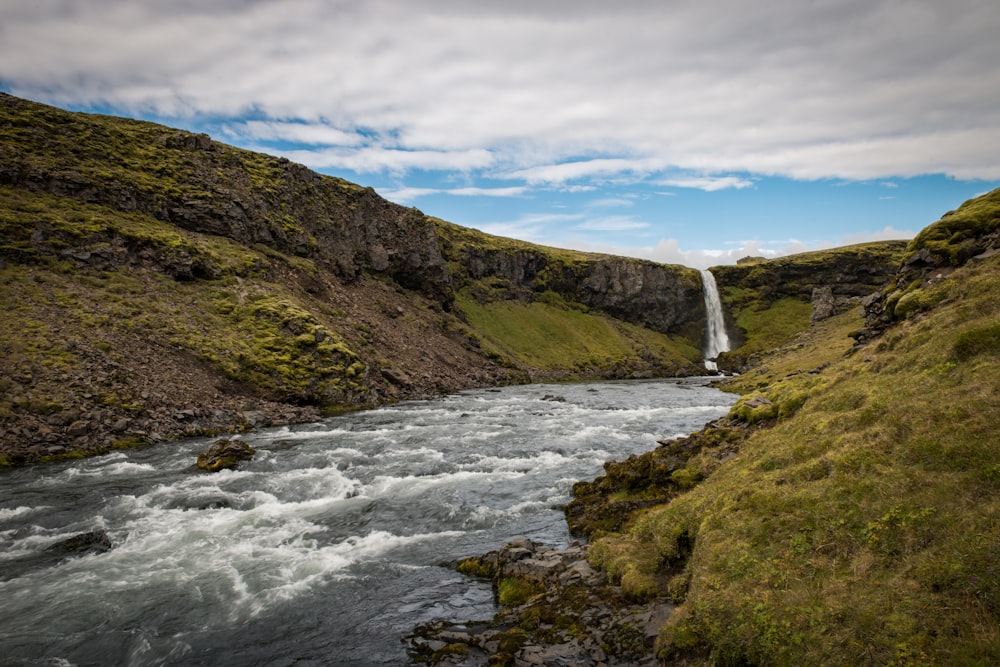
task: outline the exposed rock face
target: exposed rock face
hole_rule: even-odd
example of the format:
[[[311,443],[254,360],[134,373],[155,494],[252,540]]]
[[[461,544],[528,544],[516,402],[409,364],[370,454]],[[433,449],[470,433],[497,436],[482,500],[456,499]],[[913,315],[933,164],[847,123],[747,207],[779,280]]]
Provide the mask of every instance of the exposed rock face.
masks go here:
[[[605,256],[585,262],[560,261],[543,252],[521,251],[511,252],[504,249],[480,247],[464,247],[460,255],[461,262],[471,279],[496,278],[506,281],[511,298],[532,299],[533,294],[549,290],[570,301],[574,301],[628,322],[666,333],[677,333],[697,339],[704,324],[704,309],[697,272],[686,267],[666,265],[630,258]]]
[[[913,305],[920,300],[913,298],[917,292],[945,278],[957,268],[969,262],[983,261],[1000,252],[1000,219],[993,218],[992,223],[981,223],[981,229],[961,230],[949,235],[950,247],[932,248],[918,237],[911,246],[910,253],[903,262],[898,271],[882,289],[868,296],[863,302],[866,325],[858,334],[859,342],[873,339],[895,323],[920,310],[919,305]],[[943,217],[941,221],[927,228],[921,235],[933,234],[937,227],[947,228],[953,213]],[[986,196],[1000,201],[1000,190]],[[961,217],[964,209],[959,209],[957,217]]]
[[[793,297],[803,301],[813,301],[814,290],[822,290],[823,307],[837,311],[838,306],[848,305],[882,287],[895,273],[899,264],[898,258],[907,243],[900,241],[860,245],[832,250],[800,254],[778,259],[711,268],[719,287],[736,287],[759,290],[761,299],[772,301],[785,297]]]
[[[811,300],[812,308],[811,323],[813,324],[838,314],[861,302],[861,297],[853,296],[839,296],[834,294],[833,285],[824,285],[813,288]]]
[[[744,310],[760,311],[781,300],[790,299],[812,304],[811,323],[839,314],[860,303],[863,298],[880,289],[894,276],[904,253],[905,241],[872,243],[800,254],[769,260],[755,259],[732,266],[712,267],[727,316],[727,328],[734,352],[720,355],[719,368],[728,371],[744,371],[746,362],[738,351],[749,335],[736,324]]]
[[[209,472],[217,472],[223,469],[231,469],[237,467],[240,462],[252,459],[256,451],[243,441],[236,439],[221,439],[214,442],[207,451],[199,455],[197,461],[198,467]]]
[[[129,174],[118,177],[110,170],[88,168],[97,163],[120,164],[123,140],[113,123],[100,123],[87,116],[50,109],[52,126],[33,135],[31,151],[15,145],[0,145],[0,183],[130,211],[139,211],[189,230],[223,236],[247,245],[260,243],[289,254],[312,258],[331,267],[346,280],[356,279],[364,269],[388,275],[405,287],[416,289],[447,306],[454,299],[433,224],[419,211],[393,204],[379,197],[373,190],[320,174],[287,160],[249,153],[196,135],[146,123],[136,123],[150,144],[143,147],[125,147],[158,153],[156,159],[136,155],[128,166]],[[5,113],[16,118],[31,113],[33,117],[46,107],[0,93]],[[181,276],[195,272],[181,260],[177,270]],[[78,151],[68,150],[70,141]]]

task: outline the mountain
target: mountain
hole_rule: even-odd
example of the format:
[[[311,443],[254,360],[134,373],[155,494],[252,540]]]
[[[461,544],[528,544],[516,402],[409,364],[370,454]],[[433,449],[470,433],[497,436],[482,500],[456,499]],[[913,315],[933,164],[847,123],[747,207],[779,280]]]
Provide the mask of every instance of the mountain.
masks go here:
[[[487,235],[388,202],[371,190],[281,159],[228,146],[203,135],[130,119],[69,112],[0,93],[0,279],[3,285],[0,348],[6,359],[0,376],[0,463],[96,454],[112,448],[319,418],[322,414],[479,386],[548,379],[673,376],[700,373],[705,314],[698,271],[647,261],[549,248]],[[876,291],[894,273],[897,245],[886,244],[767,262],[753,271],[802,266],[799,291],[779,294],[747,277],[719,281],[742,349],[734,352],[730,367],[742,367],[753,352],[783,342],[810,324],[813,282],[838,285],[845,272],[853,273],[851,297]],[[849,267],[843,264],[846,255],[862,257]]]

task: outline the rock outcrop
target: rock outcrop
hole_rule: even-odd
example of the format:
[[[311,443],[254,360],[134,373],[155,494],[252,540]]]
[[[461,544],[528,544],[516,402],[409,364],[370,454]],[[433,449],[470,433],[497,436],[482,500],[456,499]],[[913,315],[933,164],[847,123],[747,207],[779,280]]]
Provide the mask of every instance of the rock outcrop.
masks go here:
[[[207,135],[197,135],[149,123],[66,112],[0,93],[9,138],[0,145],[0,184],[142,213],[191,231],[222,236],[248,246],[260,243],[291,255],[312,258],[351,281],[366,270],[387,275],[405,287],[418,290],[446,306],[452,301],[450,282],[432,222],[419,211],[387,202],[373,191],[333,177],[323,176],[289,160],[251,153],[210,139]]]
[[[576,254],[523,244],[512,248],[501,239],[483,234],[467,234],[460,244],[445,231],[445,256],[461,267],[459,275],[455,276],[456,288],[471,281],[491,280],[491,288],[497,292],[492,298],[531,300],[548,290],[571,302],[575,302],[625,321],[664,333],[679,334],[698,341],[704,328],[705,315],[698,272],[690,268],[622,257]]]
[[[198,468],[211,472],[217,472],[224,469],[234,469],[243,461],[251,460],[256,452],[249,444],[237,439],[220,439],[213,442],[207,450],[199,455],[197,459]]]
[[[874,339],[895,323],[913,316],[936,304],[936,300],[929,289],[946,278],[958,268],[970,262],[985,261],[1000,252],[1000,190],[995,191],[964,203],[959,209],[947,213],[937,222],[924,229],[907,247],[907,253],[898,270],[883,288],[864,299],[866,325],[858,334],[859,342]]]
[[[558,549],[522,538],[506,544],[499,550],[463,561],[458,567],[464,571],[490,578],[494,583],[502,608],[493,619],[463,623],[433,622],[419,627],[407,638],[414,661],[437,666],[536,665],[553,665],[653,667],[658,664],[652,648],[661,627],[675,607],[669,599],[639,601],[623,596],[620,587],[610,583],[606,575],[595,570],[587,561],[587,546],[575,543],[564,549]]]
[[[781,258],[742,263],[732,266],[712,267],[719,288],[737,288],[753,292],[756,299],[769,302],[788,297],[817,304],[817,312],[813,315],[819,319],[839,313],[885,285],[896,273],[906,241],[871,243],[793,255]]]

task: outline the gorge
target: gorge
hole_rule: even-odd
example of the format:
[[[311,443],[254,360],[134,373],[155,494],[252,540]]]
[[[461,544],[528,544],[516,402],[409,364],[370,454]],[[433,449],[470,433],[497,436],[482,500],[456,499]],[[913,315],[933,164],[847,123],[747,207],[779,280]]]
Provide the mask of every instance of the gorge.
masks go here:
[[[455,561],[494,550],[517,533],[563,545],[578,535],[577,572],[593,572],[617,601],[671,611],[617,627],[608,646],[586,645],[587,656],[672,664],[992,664],[1000,662],[1000,457],[997,406],[1000,353],[1000,190],[983,194],[928,225],[912,241],[870,243],[699,271],[641,260],[549,248],[477,232],[386,201],[371,190],[291,163],[155,124],[66,111],[0,94],[0,353],[0,464],[5,606],[0,623],[0,650],[28,665],[51,658],[86,664],[89,649],[126,664],[241,664],[294,659],[301,642],[264,620],[274,608],[302,607],[294,625],[311,643],[301,659],[349,663],[366,650],[388,665],[402,658],[396,642],[384,655],[371,646],[438,618],[457,624],[495,612],[505,631],[487,651],[447,634],[426,638],[419,659],[434,664],[511,664],[557,653],[595,629],[573,617],[573,598],[599,595],[586,586],[544,591],[532,574],[454,573]],[[261,452],[241,469],[207,475],[192,469],[197,448],[234,433]],[[356,634],[327,625],[379,583],[413,616],[369,608]],[[177,595],[198,609],[211,637],[192,631],[170,606]],[[699,379],[713,361],[727,377],[722,394]],[[138,590],[145,594],[138,609],[115,604]],[[705,284],[717,282],[718,309]],[[520,483],[550,475],[537,489]]]

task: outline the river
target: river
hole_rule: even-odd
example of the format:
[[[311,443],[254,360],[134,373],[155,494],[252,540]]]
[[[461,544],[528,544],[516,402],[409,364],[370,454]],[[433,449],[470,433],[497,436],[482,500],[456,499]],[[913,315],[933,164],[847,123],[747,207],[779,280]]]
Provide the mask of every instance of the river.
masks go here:
[[[727,412],[735,397],[706,386],[707,378],[672,380],[535,385],[478,390],[347,414],[306,425],[269,429],[242,436],[258,453],[237,471],[203,474],[192,465],[212,439],[194,439],[87,459],[0,472],[0,661],[5,665],[400,665],[408,662],[401,638],[417,624],[434,619],[488,618],[495,610],[489,585],[455,573],[454,560],[487,551],[518,535],[561,547],[570,540],[561,510],[575,481],[601,475],[603,462],[654,448],[658,439],[687,434]],[[111,550],[69,556],[51,548],[68,537],[103,529],[112,540]]]

